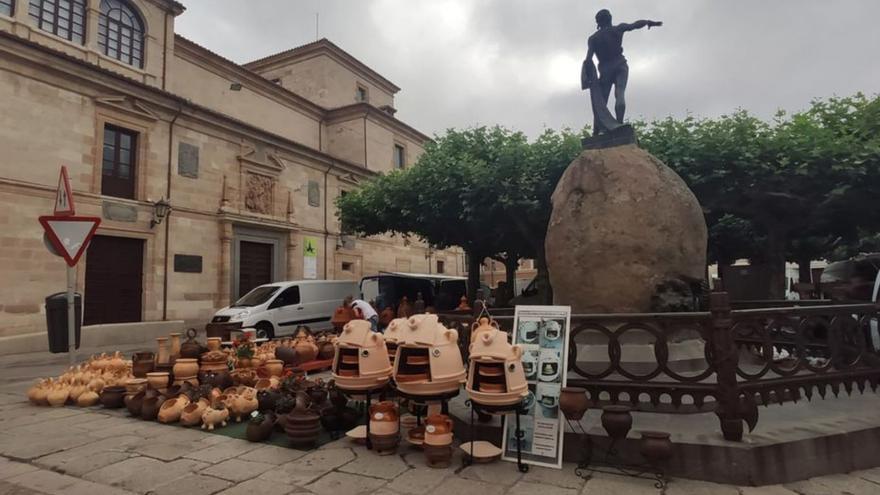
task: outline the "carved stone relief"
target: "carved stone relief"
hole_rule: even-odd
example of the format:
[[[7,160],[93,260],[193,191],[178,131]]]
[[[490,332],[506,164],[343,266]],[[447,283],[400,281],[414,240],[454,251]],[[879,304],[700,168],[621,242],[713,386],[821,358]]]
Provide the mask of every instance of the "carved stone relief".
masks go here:
[[[245,207],[250,211],[262,214],[272,214],[273,197],[274,179],[270,177],[251,173],[246,173],[246,180]]]

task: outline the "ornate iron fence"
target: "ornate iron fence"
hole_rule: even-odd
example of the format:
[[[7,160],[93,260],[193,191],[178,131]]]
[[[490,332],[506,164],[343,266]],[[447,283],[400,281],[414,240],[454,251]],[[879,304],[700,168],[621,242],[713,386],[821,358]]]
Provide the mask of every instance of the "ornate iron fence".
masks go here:
[[[568,385],[584,387],[594,405],[625,404],[638,411],[687,413],[714,412],[719,418],[723,435],[729,440],[741,441],[744,421],[752,431],[758,422],[758,404],[781,403],[812,397],[815,391],[824,399],[828,391],[838,396],[841,388],[850,394],[854,387],[861,392],[868,388],[876,390],[880,377],[880,308],[874,304],[828,305],[733,310],[725,292],[713,292],[710,297],[710,312],[573,315],[570,331]],[[462,352],[466,356],[474,316],[460,313],[440,315],[448,325],[458,327]],[[513,315],[494,317],[504,330],[511,330]],[[632,349],[640,350],[641,354],[634,360]]]

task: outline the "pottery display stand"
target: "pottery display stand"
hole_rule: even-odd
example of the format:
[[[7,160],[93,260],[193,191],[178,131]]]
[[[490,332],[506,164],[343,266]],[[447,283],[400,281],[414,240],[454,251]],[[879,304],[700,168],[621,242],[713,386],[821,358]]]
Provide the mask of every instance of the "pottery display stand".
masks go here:
[[[399,389],[395,391],[399,403],[399,399],[406,399],[411,401],[417,405],[423,405],[427,407],[428,404],[434,402],[434,403],[439,402],[441,406],[441,414],[449,415],[448,401],[458,396],[460,392],[459,389],[449,392],[434,395],[410,394],[402,392]],[[416,425],[421,427],[421,413],[420,411],[415,414],[416,418]],[[397,420],[400,421],[400,415]]]
[[[583,458],[579,462],[575,470],[576,475],[585,479],[589,479],[596,472],[607,474],[653,480],[655,488],[662,490],[666,488],[668,481],[661,463],[648,461],[640,464],[627,463],[620,456],[616,446],[619,441],[625,440],[626,437],[618,438],[608,435],[609,442],[607,447],[598,451],[599,459],[594,459],[593,453],[595,449],[591,438],[579,421],[573,421],[566,418],[566,421],[573,432],[581,437]]]
[[[475,437],[475,419],[478,413],[506,415],[514,412],[516,424],[515,436],[516,438],[517,468],[521,473],[525,473],[529,471],[529,465],[522,463],[522,440],[524,433],[521,428],[520,419],[521,415],[527,413],[524,400],[514,404],[501,406],[497,405],[477,404],[473,400],[469,399],[464,403],[470,407],[471,412],[470,417],[470,454],[463,457],[463,462],[466,467],[474,462],[474,454],[473,447],[476,442]]]
[[[370,439],[370,406],[373,394],[376,394],[381,402],[384,398],[384,393],[387,387],[387,383],[381,386],[373,389],[361,390],[345,389],[337,385],[337,389],[344,394],[350,397],[357,396],[365,396],[365,410],[364,415],[366,434],[365,444],[368,450],[372,450],[372,443]]]

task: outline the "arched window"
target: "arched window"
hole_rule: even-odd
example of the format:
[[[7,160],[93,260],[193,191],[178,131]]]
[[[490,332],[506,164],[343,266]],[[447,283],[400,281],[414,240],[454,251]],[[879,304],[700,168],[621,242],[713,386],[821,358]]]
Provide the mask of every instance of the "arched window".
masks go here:
[[[29,0],[29,15],[34,23],[39,29],[80,44],[84,44],[85,34],[86,0]]]
[[[123,0],[101,0],[98,36],[98,42],[103,54],[139,68],[143,67],[144,35],[144,26],[140,16],[128,2]]]

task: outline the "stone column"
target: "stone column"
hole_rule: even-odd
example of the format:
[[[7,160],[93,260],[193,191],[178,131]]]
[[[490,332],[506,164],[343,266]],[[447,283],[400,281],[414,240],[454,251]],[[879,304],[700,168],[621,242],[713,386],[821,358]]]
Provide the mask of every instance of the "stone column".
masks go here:
[[[13,17],[16,23],[13,27],[15,34],[22,37],[28,37],[28,34],[32,26],[30,17],[29,16],[29,0],[16,0],[13,7]]]
[[[302,277],[297,275],[302,273],[299,267],[300,259],[298,255],[299,254],[297,238],[297,233],[294,231],[289,231],[287,238],[287,278],[290,280],[296,280]]]
[[[232,252],[233,230],[231,222],[225,221],[220,223],[220,248],[218,293],[216,297],[216,305],[219,307],[224,307],[231,304],[231,281],[233,261],[232,258]]]
[[[98,43],[98,33],[100,10],[100,0],[87,0],[86,9],[86,24],[85,41],[84,46],[88,49],[87,58],[90,62],[96,62],[98,58],[97,54],[101,52]]]

